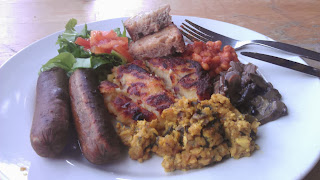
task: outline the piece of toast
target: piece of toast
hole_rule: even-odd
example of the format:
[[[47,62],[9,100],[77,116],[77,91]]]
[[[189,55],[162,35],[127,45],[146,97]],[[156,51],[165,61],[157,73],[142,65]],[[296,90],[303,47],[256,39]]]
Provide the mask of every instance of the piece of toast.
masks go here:
[[[171,17],[169,14],[170,10],[171,10],[169,5],[165,5],[155,10],[142,12],[128,19],[124,22],[124,25],[131,37],[133,41],[136,41],[141,38],[150,34],[157,32],[171,24]]]
[[[133,57],[135,59],[143,60],[151,58],[167,56],[177,52],[180,53],[184,52],[185,48],[185,45],[183,37],[181,33],[177,27],[173,24],[172,24],[167,27],[156,33],[144,37],[135,42],[131,42],[129,45],[129,52]]]

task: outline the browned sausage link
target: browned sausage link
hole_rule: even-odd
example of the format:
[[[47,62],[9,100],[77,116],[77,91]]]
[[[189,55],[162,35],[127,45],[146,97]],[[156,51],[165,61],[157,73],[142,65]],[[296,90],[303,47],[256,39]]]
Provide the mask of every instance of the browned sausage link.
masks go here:
[[[68,136],[68,130],[70,123],[70,99],[68,91],[68,78],[65,71],[60,68],[53,68],[47,71],[42,72],[38,78],[36,90],[36,103],[34,115],[30,135],[31,145],[38,155],[45,157],[53,157],[59,154],[64,148],[67,142]]]
[[[78,69],[71,75],[69,82],[69,87],[71,102],[72,112],[76,129],[80,143],[81,149],[84,155],[91,163],[98,164],[106,163],[108,160],[117,158],[120,154],[121,142],[113,126],[107,111],[104,105],[103,98],[98,89],[99,83],[95,73],[90,69]]]

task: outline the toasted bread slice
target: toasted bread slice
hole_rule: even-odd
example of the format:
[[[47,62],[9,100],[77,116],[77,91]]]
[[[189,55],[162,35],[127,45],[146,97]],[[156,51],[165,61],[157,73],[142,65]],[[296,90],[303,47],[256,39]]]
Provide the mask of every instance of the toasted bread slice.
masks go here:
[[[171,21],[171,17],[169,14],[170,10],[170,6],[169,5],[165,5],[156,10],[142,12],[128,19],[124,22],[124,26],[125,26],[133,41],[136,41],[141,38],[159,31],[164,28],[170,25],[172,20]]]
[[[135,42],[130,43],[129,48],[129,53],[136,59],[142,60],[170,55],[177,52],[180,53],[184,52],[185,48],[185,44],[181,33],[177,27],[173,24],[171,24],[171,25],[156,33],[144,37]]]

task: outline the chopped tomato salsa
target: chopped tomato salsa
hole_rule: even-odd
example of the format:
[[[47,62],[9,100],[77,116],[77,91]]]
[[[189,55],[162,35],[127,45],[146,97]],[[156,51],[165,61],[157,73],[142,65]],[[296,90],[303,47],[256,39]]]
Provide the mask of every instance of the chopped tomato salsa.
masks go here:
[[[128,51],[128,42],[129,42],[127,37],[118,37],[116,33],[113,30],[109,31],[102,31],[92,30],[90,34],[90,38],[86,39],[79,37],[76,39],[75,43],[79,45],[84,47],[86,49],[90,49],[91,52],[96,54],[107,53],[111,53],[112,50],[114,50],[120,54],[127,59],[128,63],[129,62],[133,61],[133,58],[131,56]]]

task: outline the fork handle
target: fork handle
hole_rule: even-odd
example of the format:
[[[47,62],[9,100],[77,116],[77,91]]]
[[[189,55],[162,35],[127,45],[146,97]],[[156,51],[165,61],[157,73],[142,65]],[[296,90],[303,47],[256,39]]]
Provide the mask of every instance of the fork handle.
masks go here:
[[[295,54],[296,54],[303,57],[315,60],[320,62],[320,53],[306,49],[296,46],[280,42],[273,41],[259,40],[253,40],[250,42],[257,44],[259,44],[271,47],[285,51]]]

